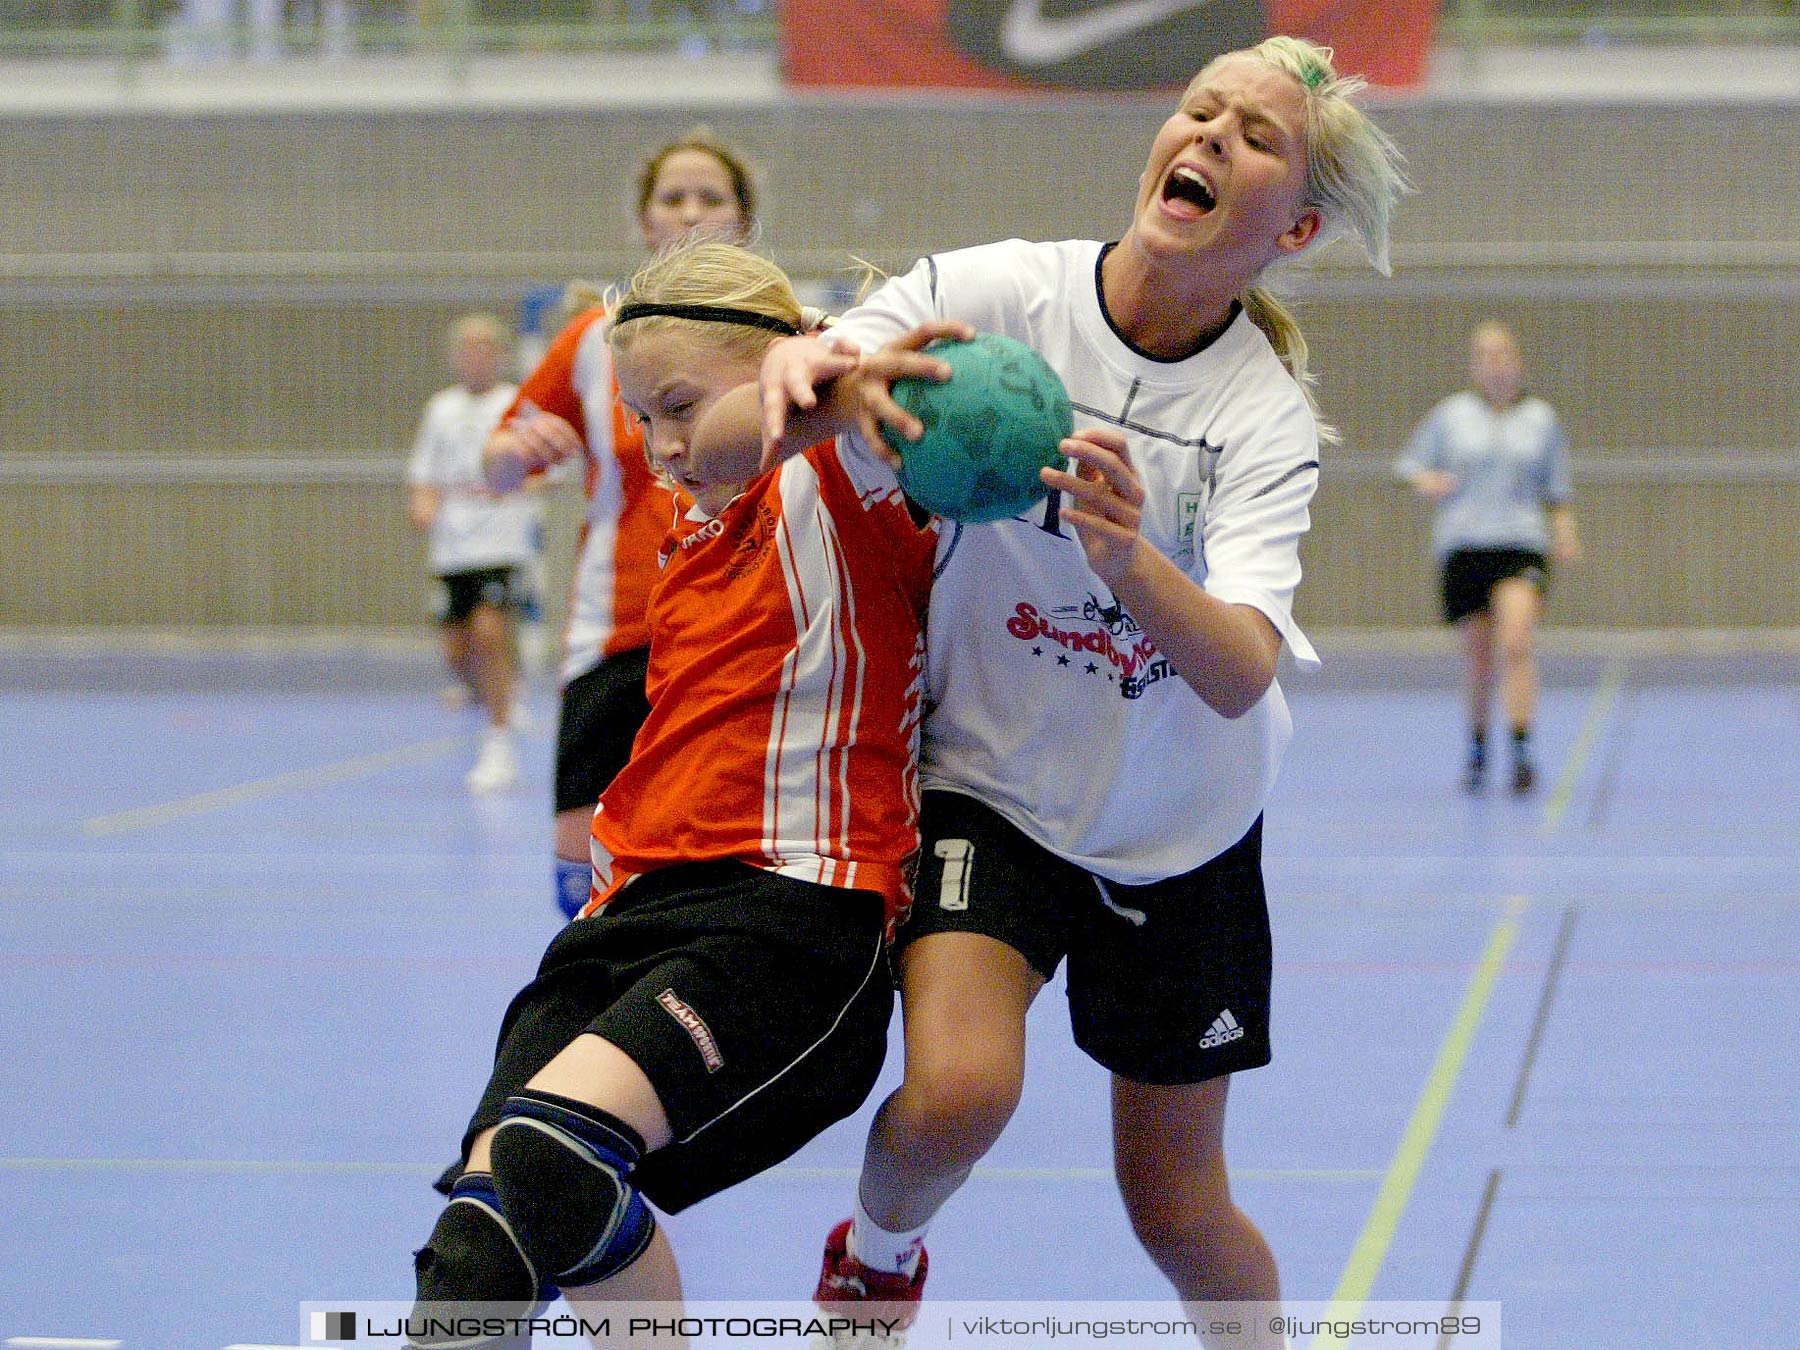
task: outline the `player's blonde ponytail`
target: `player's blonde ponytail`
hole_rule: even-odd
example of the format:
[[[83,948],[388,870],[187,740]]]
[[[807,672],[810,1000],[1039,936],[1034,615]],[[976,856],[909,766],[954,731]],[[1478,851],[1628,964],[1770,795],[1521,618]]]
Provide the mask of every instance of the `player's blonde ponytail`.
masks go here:
[[[599,284],[583,278],[576,278],[567,283],[558,301],[552,320],[553,329],[559,330],[576,316],[604,303],[604,288]]]
[[[1336,428],[1324,420],[1315,394],[1316,376],[1309,370],[1309,347],[1298,322],[1289,309],[1267,288],[1254,285],[1246,290],[1242,302],[1247,316],[1261,330],[1284,365],[1300,387],[1313,414],[1321,444],[1337,444],[1341,438]]]

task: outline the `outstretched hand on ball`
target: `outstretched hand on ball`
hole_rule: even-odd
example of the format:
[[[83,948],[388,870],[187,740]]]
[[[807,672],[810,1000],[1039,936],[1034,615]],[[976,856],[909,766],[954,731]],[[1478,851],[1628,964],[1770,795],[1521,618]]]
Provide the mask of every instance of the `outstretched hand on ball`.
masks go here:
[[[812,444],[843,431],[854,431],[872,448],[898,466],[899,456],[891,451],[880,431],[883,425],[908,442],[919,439],[924,426],[894,401],[891,386],[902,377],[944,382],[952,372],[947,362],[923,353],[923,348],[940,337],[971,341],[976,331],[966,323],[948,319],[925,322],[866,356],[826,335],[790,338],[774,343],[764,359],[760,380],[763,423],[763,470]]]

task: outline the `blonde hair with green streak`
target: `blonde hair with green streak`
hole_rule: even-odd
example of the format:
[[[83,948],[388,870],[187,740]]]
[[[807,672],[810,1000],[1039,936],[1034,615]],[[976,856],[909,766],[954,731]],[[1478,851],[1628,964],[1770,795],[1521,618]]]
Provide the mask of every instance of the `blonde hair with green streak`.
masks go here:
[[[1303,206],[1320,211],[1322,227],[1305,252],[1341,236],[1355,238],[1374,267],[1384,275],[1390,275],[1389,227],[1398,199],[1410,189],[1401,152],[1355,101],[1367,87],[1362,76],[1339,74],[1333,66],[1333,50],[1297,37],[1274,36],[1243,52],[1293,77],[1304,89],[1306,166]],[[1314,412],[1322,442],[1332,443],[1340,439],[1336,430],[1319,418],[1307,344],[1294,316],[1266,286],[1251,286],[1242,298],[1247,314],[1263,332],[1302,388]]]

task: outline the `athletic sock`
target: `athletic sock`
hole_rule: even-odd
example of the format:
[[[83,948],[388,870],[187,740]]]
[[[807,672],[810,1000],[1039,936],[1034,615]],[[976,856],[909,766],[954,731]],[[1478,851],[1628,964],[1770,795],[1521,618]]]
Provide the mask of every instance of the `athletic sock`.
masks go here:
[[[1512,729],[1511,736],[1512,757],[1515,763],[1530,761],[1530,728],[1516,726]]]
[[[923,1240],[930,1223],[899,1233],[884,1230],[868,1214],[859,1195],[856,1202],[853,1220],[846,1244],[848,1254],[863,1265],[877,1271],[904,1274],[910,1278],[916,1273],[923,1248]]]
[[[1476,728],[1471,730],[1470,741],[1469,764],[1472,769],[1479,769],[1485,766],[1487,745],[1486,728]]]

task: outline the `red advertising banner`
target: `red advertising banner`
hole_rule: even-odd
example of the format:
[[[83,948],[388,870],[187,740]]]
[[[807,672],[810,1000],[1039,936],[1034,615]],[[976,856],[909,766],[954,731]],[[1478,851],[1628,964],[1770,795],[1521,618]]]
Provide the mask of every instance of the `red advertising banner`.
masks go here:
[[[1334,47],[1337,67],[1383,87],[1404,88],[1421,82],[1434,35],[1439,0],[780,0],[784,76],[796,87],[869,88],[926,87],[1028,92],[1071,90],[1120,92],[1179,88],[1213,57],[1283,32]]]

